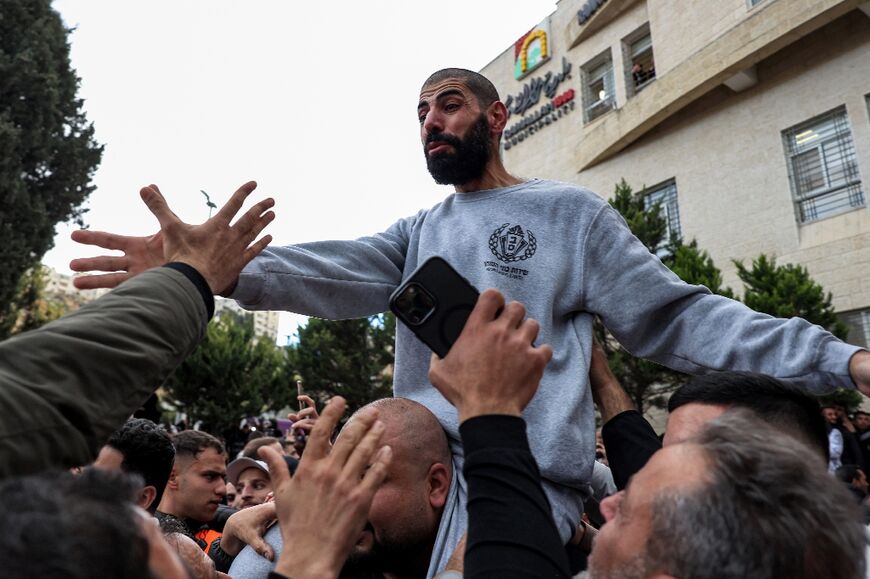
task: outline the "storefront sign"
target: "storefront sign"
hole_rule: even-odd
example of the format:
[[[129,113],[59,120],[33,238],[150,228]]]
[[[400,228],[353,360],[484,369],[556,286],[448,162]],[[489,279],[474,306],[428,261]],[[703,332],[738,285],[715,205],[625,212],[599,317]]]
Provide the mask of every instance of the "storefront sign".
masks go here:
[[[549,28],[549,17],[537,26],[521,37],[515,44],[515,56],[514,73],[515,79],[519,80],[549,60],[552,52]]]
[[[542,92],[549,98],[554,98],[561,82],[571,77],[571,65],[563,56],[562,63],[562,71],[557,73],[549,72],[544,77],[537,77],[526,83],[518,94],[508,96],[505,102],[509,115],[516,114],[523,114],[538,103]]]
[[[504,131],[504,149],[508,150],[517,145],[522,143],[536,133],[565,116],[575,108],[575,89],[569,89],[538,109],[533,113],[525,117]]]

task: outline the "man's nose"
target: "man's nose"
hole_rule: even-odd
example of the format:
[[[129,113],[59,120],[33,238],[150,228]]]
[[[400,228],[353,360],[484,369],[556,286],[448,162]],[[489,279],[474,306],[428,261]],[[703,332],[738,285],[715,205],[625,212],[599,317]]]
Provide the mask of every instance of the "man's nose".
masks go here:
[[[422,127],[423,131],[423,135],[424,143],[429,134],[442,132],[444,128],[443,123],[443,119],[439,112],[435,110],[431,110],[426,113]]]

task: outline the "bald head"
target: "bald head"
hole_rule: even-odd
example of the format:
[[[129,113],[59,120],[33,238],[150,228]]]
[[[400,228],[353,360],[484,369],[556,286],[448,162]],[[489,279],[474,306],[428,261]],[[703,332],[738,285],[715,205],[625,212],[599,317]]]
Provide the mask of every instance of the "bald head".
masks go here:
[[[496,101],[500,100],[497,90],[489,79],[478,73],[470,70],[459,68],[446,68],[433,73],[424,83],[422,89],[429,87],[449,79],[454,79],[464,83],[476,98],[481,108],[485,110],[491,104]]]
[[[434,414],[421,404],[412,400],[403,398],[384,398],[373,402],[363,408],[376,408],[379,414],[378,418],[385,424],[386,428],[382,442],[391,446],[393,450],[394,460],[412,461],[423,469],[428,469],[432,463],[441,463],[449,467],[452,463],[452,457],[445,432]],[[350,420],[354,419],[355,413]]]

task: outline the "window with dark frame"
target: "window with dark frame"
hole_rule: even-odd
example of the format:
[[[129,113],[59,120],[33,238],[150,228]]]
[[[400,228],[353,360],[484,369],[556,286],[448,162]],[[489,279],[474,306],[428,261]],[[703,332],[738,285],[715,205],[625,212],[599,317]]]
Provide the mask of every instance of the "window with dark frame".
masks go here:
[[[625,41],[626,66],[628,67],[627,76],[630,96],[636,94],[655,80],[656,76],[652,39],[647,26],[641,33],[633,38]]]
[[[609,50],[580,68],[583,86],[584,122],[588,123],[615,108],[615,96],[612,61]]]
[[[644,200],[644,210],[649,211],[655,204],[660,204],[660,215],[666,220],[666,234],[656,253],[660,258],[667,254],[667,247],[673,236],[681,240],[682,235],[677,195],[677,187],[674,178],[659,185],[643,190]]]
[[[840,107],[782,132],[788,165],[790,183],[798,220],[801,224],[820,220],[862,207],[866,204],[858,169],[856,155],[845,107]]]
[[[867,348],[870,347],[870,309],[862,309],[837,314],[840,319],[848,328],[848,337],[849,343]]]

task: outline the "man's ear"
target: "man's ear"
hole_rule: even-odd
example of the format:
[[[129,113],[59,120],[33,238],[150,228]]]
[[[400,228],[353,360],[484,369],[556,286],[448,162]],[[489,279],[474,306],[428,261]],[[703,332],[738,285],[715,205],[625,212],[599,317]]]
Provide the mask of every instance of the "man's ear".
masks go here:
[[[142,508],[147,511],[155,499],[157,494],[156,489],[153,485],[148,485],[143,488],[137,501],[138,506]]]
[[[428,474],[428,496],[430,504],[434,509],[439,509],[443,508],[446,502],[451,481],[450,470],[442,463],[434,463],[430,468]]]
[[[495,101],[488,107],[487,116],[491,133],[497,135],[502,133],[506,126],[508,118],[508,111],[504,104],[500,101]]]
[[[177,462],[175,462],[172,467],[169,478],[167,484],[167,489],[178,490],[178,486],[179,484],[178,479],[180,474],[179,469]]]

